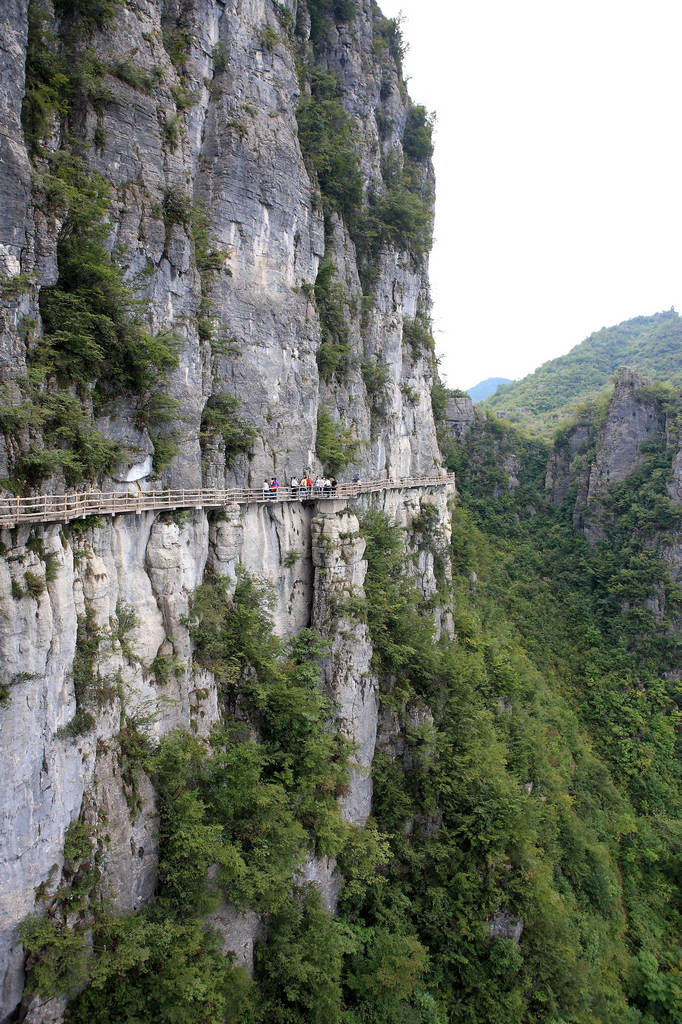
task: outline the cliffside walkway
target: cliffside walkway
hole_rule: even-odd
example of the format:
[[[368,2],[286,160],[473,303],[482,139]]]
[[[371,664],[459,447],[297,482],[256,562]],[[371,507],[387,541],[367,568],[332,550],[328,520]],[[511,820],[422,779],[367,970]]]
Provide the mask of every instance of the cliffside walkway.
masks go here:
[[[27,523],[62,522],[100,515],[112,516],[123,513],[140,513],[151,510],[167,510],[197,508],[218,508],[233,504],[269,504],[306,500],[318,502],[333,501],[386,490],[432,487],[442,487],[455,484],[455,473],[405,478],[394,480],[383,479],[362,481],[358,483],[339,483],[335,490],[317,492],[313,489],[301,498],[298,489],[294,490],[288,485],[279,485],[276,498],[259,488],[199,489],[180,489],[144,492],[107,492],[89,491],[27,497],[0,497],[0,528],[8,528]]]

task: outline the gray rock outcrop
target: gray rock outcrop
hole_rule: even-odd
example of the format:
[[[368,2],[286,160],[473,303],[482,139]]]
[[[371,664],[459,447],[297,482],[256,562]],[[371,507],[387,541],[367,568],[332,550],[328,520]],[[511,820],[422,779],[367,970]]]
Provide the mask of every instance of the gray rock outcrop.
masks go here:
[[[630,368],[622,368],[616,375],[614,391],[601,421],[596,427],[588,422],[578,422],[552,450],[545,481],[549,501],[556,505],[560,504],[574,487],[576,495],[573,511],[574,528],[583,532],[593,548],[608,536],[610,517],[605,502],[610,487],[625,480],[643,464],[648,441],[670,453],[669,475],[666,485],[667,497],[680,508],[679,527],[653,532],[647,542],[658,554],[675,583],[682,578],[682,441],[674,415],[670,415],[647,380]],[[665,612],[664,595],[658,591],[648,596],[647,605],[659,620]]]
[[[464,395],[449,395],[447,402],[444,419],[448,428],[458,439],[462,440],[476,419],[476,413],[471,397]]]
[[[523,931],[523,924],[522,920],[516,918],[506,910],[498,910],[491,918],[488,922],[489,936],[491,940],[498,938],[505,938],[510,940],[517,946],[521,938]]]
[[[632,473],[639,463],[643,442],[663,430],[664,420],[653,401],[642,400],[639,393],[646,382],[634,369],[622,368],[617,374],[613,395],[609,403],[607,416],[599,434],[595,459],[590,472],[587,499],[588,505],[594,503],[598,495],[610,485],[624,479]]]
[[[595,445],[592,461],[584,458],[574,460],[573,472],[578,471],[578,491],[574,515],[574,526],[584,531],[587,540],[593,546],[603,539],[607,528],[602,503],[602,499],[609,487],[624,480],[640,466],[643,458],[643,447],[646,441],[666,437],[666,418],[659,403],[645,390],[648,382],[633,370],[623,367],[617,372],[614,390],[603,421],[595,439],[588,438]],[[587,439],[584,428],[578,431],[570,445],[577,454],[587,453]]]
[[[372,783],[369,773],[375,748],[378,708],[377,683],[371,669],[372,650],[367,625],[351,612],[352,599],[364,599],[364,583],[367,565],[363,558],[365,543],[359,532],[358,520],[339,503],[339,510],[322,510],[312,521],[312,547],[315,582],[312,623],[329,641],[329,649],[323,665],[323,682],[337,709],[336,713],[343,733],[355,747],[354,765],[348,793],[341,800],[342,812],[347,821],[364,825],[371,809]]]

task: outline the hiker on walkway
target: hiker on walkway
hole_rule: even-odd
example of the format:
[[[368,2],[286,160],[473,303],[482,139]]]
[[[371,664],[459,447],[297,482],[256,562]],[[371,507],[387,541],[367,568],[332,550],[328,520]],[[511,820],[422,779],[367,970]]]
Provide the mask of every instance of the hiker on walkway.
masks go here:
[[[270,484],[270,495],[272,500],[277,500],[277,490],[279,485],[276,477],[272,477]]]
[[[290,481],[291,495],[292,499],[296,499],[298,488],[298,480],[295,476],[291,476]]]
[[[331,490],[332,495],[335,495],[337,491],[337,486],[338,482],[334,476],[332,476],[330,480],[330,484]]]
[[[318,495],[322,493],[323,486],[323,482],[322,478],[318,474],[315,479],[314,486],[315,494]]]
[[[300,479],[299,490],[299,499],[302,500],[307,496],[306,476],[302,475]]]
[[[270,485],[266,478],[263,483],[263,500],[268,500],[269,498]]]

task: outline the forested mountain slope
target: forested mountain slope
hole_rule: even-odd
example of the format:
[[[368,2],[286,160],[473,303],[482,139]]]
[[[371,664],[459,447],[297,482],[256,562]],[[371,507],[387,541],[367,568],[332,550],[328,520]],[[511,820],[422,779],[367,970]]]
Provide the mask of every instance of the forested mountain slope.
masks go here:
[[[610,376],[621,366],[631,366],[641,373],[654,379],[678,383],[682,382],[682,322],[675,310],[648,317],[639,317],[594,333],[564,356],[551,360],[523,379],[504,386],[484,402],[483,407],[494,411],[508,421],[532,434],[549,438],[558,424],[571,416],[582,402],[594,399],[610,389]]]
[[[682,397],[676,389],[648,385],[634,374],[622,372],[606,408],[585,408],[580,420],[567,427],[552,449],[542,440],[529,439],[494,418],[478,417],[463,441],[450,440],[449,464],[459,470],[460,506],[453,519],[454,567],[475,572],[470,588],[473,606],[485,606],[489,628],[499,629],[503,621],[538,673],[538,691],[548,695],[538,725],[552,706],[557,734],[573,748],[579,735],[587,742],[596,776],[581,775],[581,758],[572,753],[564,791],[574,808],[606,816],[596,828],[602,843],[593,847],[583,824],[577,834],[560,828],[563,862],[555,879],[580,879],[604,921],[621,914],[613,956],[620,959],[621,980],[629,1005],[622,1020],[673,1020],[682,1008],[679,970],[681,825],[680,762],[682,519],[680,463]],[[586,1010],[577,1019],[617,1020],[613,1009],[602,1008],[593,1019]],[[619,900],[608,910],[608,891]],[[616,870],[618,882],[601,873]]]

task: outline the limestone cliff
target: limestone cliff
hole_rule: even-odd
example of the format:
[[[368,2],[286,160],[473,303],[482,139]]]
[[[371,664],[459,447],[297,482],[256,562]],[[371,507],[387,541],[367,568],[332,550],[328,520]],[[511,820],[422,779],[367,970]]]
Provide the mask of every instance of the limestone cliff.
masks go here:
[[[384,36],[386,21],[369,0],[363,0],[341,20],[312,8],[317,27],[313,42],[306,4],[209,0],[101,4],[107,14],[87,21],[65,5],[19,0],[5,9],[3,41],[8,59],[0,99],[3,112],[0,244],[4,284],[0,358],[5,381],[23,379],[40,340],[46,304],[40,292],[60,284],[65,273],[61,231],[69,218],[69,197],[51,188],[74,156],[107,184],[106,246],[144,308],[144,329],[173,334],[179,364],[169,373],[168,394],[178,402],[179,449],[163,474],[164,482],[187,487],[236,480],[259,486],[264,475],[296,473],[315,467],[318,412],[322,407],[360,443],[351,467],[393,477],[431,470],[438,457],[428,394],[434,371],[432,349],[402,330],[429,315],[426,245],[392,223],[421,202],[423,215],[433,201],[429,146],[404,142],[414,110]],[[350,231],[337,201],[321,193],[314,157],[302,152],[297,114],[307,97],[317,117],[315,82],[326,73],[335,117],[344,117],[358,179],[356,223]],[[140,398],[124,395],[94,411],[97,429],[107,440],[124,443],[129,454],[110,476],[152,487],[154,445]],[[254,436],[247,453],[226,459],[223,439],[202,436],[202,418],[211,397],[235,395]],[[12,476],[20,452],[49,446],[35,422],[19,427],[6,421],[1,475]],[[58,59],[78,71],[62,97],[40,62]],[[319,356],[333,318],[343,365],[327,365]],[[371,217],[376,238],[359,265],[356,243],[369,234]],[[315,287],[323,260],[333,281],[330,293]],[[52,489],[60,487],[59,469],[47,480]],[[38,127],[31,102],[35,98],[42,119]]]
[[[631,540],[635,547],[641,545],[663,564],[673,584],[678,585],[682,575],[681,521],[679,391],[653,383],[631,368],[623,367],[616,373],[612,393],[596,403],[588,404],[557,432],[552,446],[543,440],[529,438],[493,414],[484,415],[459,398],[450,399],[444,422],[442,444],[447,451],[448,438],[456,441],[452,466],[462,467],[466,487],[483,502],[519,492],[517,497],[533,515],[547,502],[561,519],[565,514],[577,534],[585,537],[593,553],[621,527],[627,514],[642,501],[642,492],[650,488],[649,497],[659,512],[648,511],[641,523],[633,522]],[[647,596],[648,607],[661,622],[665,614],[665,600],[659,584]],[[625,533],[619,543],[627,541]]]
[[[0,154],[0,364],[2,376],[0,475],[16,489],[223,486],[324,469],[393,479],[427,474],[440,464],[430,398],[435,366],[428,328],[428,224],[433,193],[428,122],[407,96],[387,23],[370,0],[362,0],[340,15],[332,5],[261,0],[148,0],[80,5],[19,0],[3,7]],[[96,834],[102,877],[119,914],[148,902],[156,885],[158,800],[147,775],[132,772],[126,753],[127,721],[142,721],[156,741],[180,725],[206,738],[222,713],[213,675],[194,662],[189,620],[191,598],[208,568],[234,585],[239,566],[275,585],[275,629],[287,638],[312,625],[330,642],[321,672],[342,731],[356,747],[356,764],[341,806],[346,821],[363,824],[370,811],[378,709],[370,639],[349,598],[361,598],[365,569],[357,514],[380,506],[405,527],[416,580],[426,597],[435,595],[434,554],[410,529],[425,507],[432,508],[446,544],[448,488],[397,490],[359,500],[355,507],[303,504],[227,507],[219,513],[126,515],[62,530],[59,524],[3,531],[0,563],[1,765],[0,1020],[59,1021],[66,1000],[22,999],[25,958],[17,927],[32,911],[51,913],[73,868],[63,854],[68,827],[79,819]],[[310,143],[302,153],[301,109],[327,102],[348,138],[358,185],[355,217],[331,195]],[[152,377],[128,391],[108,372],[107,357],[126,332],[149,348]],[[223,903],[213,915],[227,949],[248,965],[260,919]],[[112,271],[107,309],[88,305],[102,278],[84,283],[72,261],[79,247]],[[74,348],[75,322],[57,323],[66,308],[113,324],[110,351],[94,327],[87,356]],[[333,908],[340,881],[333,862],[311,854],[303,875],[317,882]],[[420,213],[420,236],[395,226],[401,209]],[[161,399],[170,414],[154,422],[149,410]],[[449,612],[436,607],[439,629],[451,630]],[[334,456],[319,435],[322,422],[336,445]],[[116,453],[97,465],[92,451]]]
[[[145,778],[133,793],[125,776],[122,733],[126,716],[143,715],[158,739],[180,724],[205,737],[221,715],[215,680],[193,662],[187,619],[190,598],[207,565],[232,581],[239,565],[272,582],[276,591],[275,623],[285,637],[311,624],[332,640],[323,675],[347,735],[357,747],[357,767],[343,805],[347,820],[362,823],[370,810],[371,784],[366,772],[372,760],[377,724],[376,684],[370,668],[371,648],[364,626],[349,613],[338,617],[338,600],[346,592],[361,596],[365,572],[355,515],[342,502],[316,511],[304,504],[232,507],[219,514],[191,513],[180,519],[152,513],[118,517],[100,527],[69,535],[56,526],[8,533],[0,614],[3,675],[10,683],[10,700],[0,719],[3,778],[13,781],[2,788],[2,910],[3,1005],[8,1013],[22,995],[23,953],[17,941],[17,925],[35,908],[36,890],[55,892],[60,882],[65,831],[84,809],[106,837],[104,848],[105,877],[120,911],[135,909],[151,895],[155,884],[156,832],[154,793]],[[97,698],[81,699],[96,717],[91,727],[75,737],[74,653],[84,643],[83,616],[87,613],[89,631],[98,630]],[[447,530],[447,496],[442,488],[430,496],[417,490],[393,493],[390,508],[407,526],[425,502],[435,502],[442,531]],[[416,568],[422,587],[433,588],[433,565],[423,553]],[[334,889],[329,866],[310,864],[309,876]],[[229,917],[228,948],[238,947],[239,915]],[[135,612],[136,622],[124,638],[119,627],[128,609]],[[172,668],[168,675],[158,673],[164,658]],[[26,580],[40,580],[27,591]]]
[[[604,502],[612,485],[625,481],[643,466],[646,454],[658,450],[663,458],[667,495],[677,505],[680,500],[679,485],[680,439],[675,408],[667,407],[661,396],[638,372],[623,367],[616,376],[614,391],[597,423],[579,422],[563,435],[553,451],[547,468],[546,485],[549,498],[555,505],[575,491],[573,518],[575,528],[583,531],[588,541],[593,547],[607,536],[613,517]],[[676,582],[680,579],[682,556],[678,516],[671,524],[671,530],[661,530],[655,545]]]

